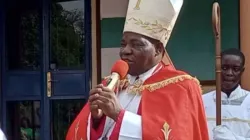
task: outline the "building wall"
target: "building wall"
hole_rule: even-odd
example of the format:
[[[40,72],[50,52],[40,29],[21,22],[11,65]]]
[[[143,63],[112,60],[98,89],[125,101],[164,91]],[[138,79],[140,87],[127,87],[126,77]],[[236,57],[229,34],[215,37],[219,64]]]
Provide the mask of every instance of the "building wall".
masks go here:
[[[212,0],[203,1],[191,0],[185,0],[175,27],[169,42],[167,45],[167,49],[172,60],[177,68],[186,71],[201,80],[215,80],[215,51],[211,17],[212,13]],[[102,61],[102,76],[108,75],[113,63],[119,58],[118,51],[119,53],[120,40],[122,35],[128,0],[116,1],[118,0],[101,0],[101,15],[102,19],[101,23],[102,41],[101,59]],[[219,1],[221,7],[222,27],[222,49],[231,48],[239,48],[239,26],[238,19],[239,17],[238,0],[226,0]],[[208,90],[212,89],[209,85]]]
[[[250,60],[250,42],[249,37],[250,39],[250,15],[249,17],[250,11],[249,9],[250,5],[250,1],[248,0],[241,0],[240,3],[240,33],[241,49],[245,56],[246,61],[245,64],[245,70],[243,74],[241,83],[243,88],[250,90]]]
[[[102,18],[101,22],[101,26],[102,46],[101,52],[102,70],[102,76],[108,75],[110,73],[110,69],[115,61],[120,58],[119,57],[119,50],[120,40],[122,36],[123,27],[127,9],[128,1],[129,0],[101,0],[101,18]]]

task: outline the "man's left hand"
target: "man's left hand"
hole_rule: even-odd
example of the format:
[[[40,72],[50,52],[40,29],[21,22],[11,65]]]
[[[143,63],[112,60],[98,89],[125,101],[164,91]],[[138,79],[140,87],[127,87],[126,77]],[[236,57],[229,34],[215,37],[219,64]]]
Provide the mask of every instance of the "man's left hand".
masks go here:
[[[111,118],[115,121],[116,121],[122,108],[114,92],[108,88],[103,86],[102,87],[102,92],[100,92],[97,98],[96,103],[106,116],[110,117]]]
[[[216,140],[236,140],[235,136],[226,126],[222,125],[218,126],[216,126],[213,131],[213,139]]]

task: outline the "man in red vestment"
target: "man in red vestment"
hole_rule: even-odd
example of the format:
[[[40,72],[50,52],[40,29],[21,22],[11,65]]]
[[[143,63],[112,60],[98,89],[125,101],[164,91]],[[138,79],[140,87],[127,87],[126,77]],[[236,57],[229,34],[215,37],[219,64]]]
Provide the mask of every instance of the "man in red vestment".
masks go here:
[[[203,105],[201,98],[201,91],[199,81],[186,73],[175,69],[164,47],[167,43],[183,3],[183,0],[130,0],[127,12],[126,20],[123,37],[121,43],[120,55],[121,59],[127,62],[129,66],[129,70],[126,79],[120,81],[116,88],[118,89],[116,93],[101,84],[94,87],[90,92],[89,101],[84,107],[71,126],[67,135],[66,140],[152,140],[208,140],[208,136],[207,125]],[[107,82],[104,79],[103,83]]]

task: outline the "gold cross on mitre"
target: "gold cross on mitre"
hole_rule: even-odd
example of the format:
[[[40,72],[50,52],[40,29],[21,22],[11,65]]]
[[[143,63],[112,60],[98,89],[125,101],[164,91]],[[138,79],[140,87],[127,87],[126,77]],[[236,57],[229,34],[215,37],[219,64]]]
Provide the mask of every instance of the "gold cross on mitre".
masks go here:
[[[136,5],[134,9],[136,10],[140,10],[140,6],[141,0],[137,0],[137,1]]]

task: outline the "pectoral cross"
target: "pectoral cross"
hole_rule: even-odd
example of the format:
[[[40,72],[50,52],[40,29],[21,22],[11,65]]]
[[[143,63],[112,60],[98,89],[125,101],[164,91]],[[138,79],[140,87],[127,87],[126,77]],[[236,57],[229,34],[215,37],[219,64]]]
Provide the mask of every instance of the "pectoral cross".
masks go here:
[[[141,0],[137,0],[136,6],[135,6],[134,10],[140,10],[140,6]]]
[[[103,140],[108,140],[108,138],[106,136],[101,139]]]

